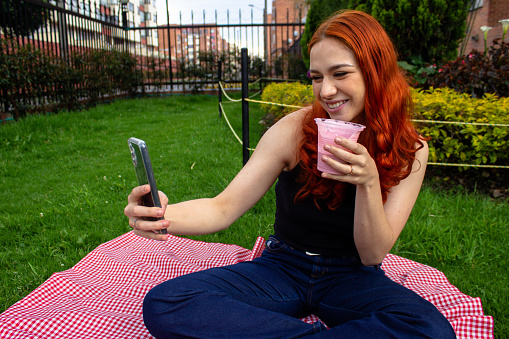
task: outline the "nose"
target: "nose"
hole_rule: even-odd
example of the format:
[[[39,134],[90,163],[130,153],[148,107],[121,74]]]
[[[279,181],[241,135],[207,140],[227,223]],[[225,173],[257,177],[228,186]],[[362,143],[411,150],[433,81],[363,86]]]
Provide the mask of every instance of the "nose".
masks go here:
[[[322,83],[320,94],[322,98],[330,98],[334,97],[337,93],[337,89],[333,81],[328,77],[324,77]]]

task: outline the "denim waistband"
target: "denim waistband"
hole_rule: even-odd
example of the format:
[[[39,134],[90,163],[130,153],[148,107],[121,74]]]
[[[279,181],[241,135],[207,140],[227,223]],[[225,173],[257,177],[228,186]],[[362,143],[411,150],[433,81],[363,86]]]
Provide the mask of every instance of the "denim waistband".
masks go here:
[[[355,255],[324,255],[296,248],[291,246],[287,244],[277,237],[272,234],[266,242],[266,248],[269,252],[274,253],[288,254],[293,256],[300,257],[304,260],[312,260],[318,257],[325,259],[326,261],[333,262],[339,265],[344,265],[348,266],[355,265],[364,266],[361,261],[359,257]],[[373,267],[378,270],[380,268],[381,264],[377,265],[366,266],[368,267]]]

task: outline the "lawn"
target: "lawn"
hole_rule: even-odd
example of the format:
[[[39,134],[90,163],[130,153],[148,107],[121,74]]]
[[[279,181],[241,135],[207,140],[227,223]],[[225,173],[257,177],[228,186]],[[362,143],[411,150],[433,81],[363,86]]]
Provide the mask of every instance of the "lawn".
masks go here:
[[[130,230],[123,212],[129,192],[136,183],[126,139],[132,136],[144,139],[148,144],[158,185],[168,196],[171,202],[214,195],[220,192],[242,166],[241,146],[230,131],[224,119],[219,117],[217,99],[209,96],[171,96],[173,97],[121,100],[84,111],[32,117],[0,126],[0,191],[2,195],[0,210],[0,311],[4,310],[44,282],[52,273],[70,268],[97,246]],[[506,255],[509,232],[509,202],[493,201],[487,195],[442,191],[425,184],[407,225],[392,252],[440,269],[464,293],[482,298],[485,314],[494,316],[496,338],[509,338],[509,277],[505,270],[509,263]],[[272,189],[260,202],[227,230],[214,234],[193,238],[207,241],[233,243],[251,249],[257,236],[268,237],[272,228],[275,199]],[[258,123],[262,113],[256,104],[251,104],[250,133],[252,148],[256,145],[262,127]],[[241,103],[224,104],[230,123],[241,134]]]

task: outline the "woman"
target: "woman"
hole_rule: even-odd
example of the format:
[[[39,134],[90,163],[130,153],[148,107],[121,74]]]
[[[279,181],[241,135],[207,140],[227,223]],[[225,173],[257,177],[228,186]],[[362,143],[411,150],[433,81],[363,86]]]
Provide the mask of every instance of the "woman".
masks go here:
[[[429,149],[410,124],[411,99],[409,88],[397,65],[394,48],[383,28],[369,15],[356,11],[341,11],[323,23],[309,42],[310,69],[316,101],[313,106],[299,110],[283,118],[265,133],[249,161],[222,193],[212,199],[199,199],[167,206],[168,199],[160,192],[164,205],[161,209],[140,206],[140,198],[150,190],[148,186],[133,188],[125,212],[137,235],[164,241],[167,237],[154,231],[166,228],[170,234],[207,234],[225,229],[250,208],[268,191],[277,179],[275,234],[269,238],[262,256],[253,261],[194,273],[176,278],[156,286],[147,295],[144,302],[144,321],[150,332],[157,338],[193,337],[200,338],[295,338],[310,335],[318,337],[406,337],[455,338],[451,325],[432,304],[386,277],[379,266],[394,244],[408,219],[423,181]],[[324,156],[323,160],[340,174],[321,173],[317,169],[317,128],[313,118],[329,118],[363,124],[366,128],[357,142],[336,138],[335,144],[323,147],[345,163]],[[298,319],[310,314],[316,314],[329,328],[319,322],[308,324]],[[152,222],[143,218],[164,216],[165,220]]]

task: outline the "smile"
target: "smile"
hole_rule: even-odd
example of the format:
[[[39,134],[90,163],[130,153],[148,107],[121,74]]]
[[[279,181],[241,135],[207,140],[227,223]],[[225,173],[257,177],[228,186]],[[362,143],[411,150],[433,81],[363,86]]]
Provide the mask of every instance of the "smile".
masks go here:
[[[327,107],[330,109],[334,109],[342,105],[348,101],[349,100],[342,100],[344,101],[340,101],[332,104],[326,103]]]

